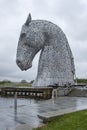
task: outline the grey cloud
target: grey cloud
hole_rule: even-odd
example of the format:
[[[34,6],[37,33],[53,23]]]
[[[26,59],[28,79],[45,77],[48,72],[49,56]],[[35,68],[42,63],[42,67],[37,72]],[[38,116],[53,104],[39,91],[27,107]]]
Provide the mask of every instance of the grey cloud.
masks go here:
[[[87,25],[87,19],[85,13],[87,10],[87,4],[86,6],[84,2],[83,4],[83,0],[79,0],[81,1],[77,0],[76,1],[74,0],[65,0],[67,1],[61,0],[56,1],[58,0],[56,0],[55,5],[53,11],[55,16],[61,19],[61,21],[64,21],[66,25],[66,29],[68,34],[72,35],[72,39],[73,38],[77,40],[85,40],[83,39],[87,40],[86,37],[87,29],[85,28]]]
[[[20,79],[30,80],[34,79],[36,77],[39,55],[38,53],[33,62],[33,68],[32,68],[26,72],[22,72],[16,65],[15,61],[17,44],[21,29],[22,24],[24,23],[26,19],[29,12],[33,13],[32,14],[32,18],[35,19],[45,19],[53,22],[61,27],[64,31],[68,39],[75,58],[76,72],[77,76],[80,77],[87,77],[87,51],[86,53],[87,47],[87,35],[86,37],[87,31],[87,27],[86,29],[87,23],[87,1],[85,0],[42,0],[44,1],[38,0],[14,0],[16,1],[8,0],[0,0],[0,79],[7,79],[5,78],[16,80],[22,80]]]

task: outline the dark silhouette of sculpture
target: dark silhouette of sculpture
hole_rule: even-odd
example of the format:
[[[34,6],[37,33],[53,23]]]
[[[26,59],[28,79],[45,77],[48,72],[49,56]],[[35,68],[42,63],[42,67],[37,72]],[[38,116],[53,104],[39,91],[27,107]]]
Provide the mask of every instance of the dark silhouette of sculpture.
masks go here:
[[[30,13],[25,23],[22,28],[18,44],[17,53],[17,58],[16,60],[17,64],[21,69],[22,70],[26,70],[32,67],[32,63],[33,59],[37,52],[39,52],[41,49],[41,52],[39,60],[38,71],[36,79],[33,84],[33,86],[43,86],[43,87],[52,85],[57,84],[59,84],[59,86],[63,86],[65,84],[70,83],[72,86],[74,83],[74,76],[75,72],[73,56],[70,48],[66,37],[62,30],[56,25],[48,21],[42,20],[33,20],[32,21],[31,16]]]

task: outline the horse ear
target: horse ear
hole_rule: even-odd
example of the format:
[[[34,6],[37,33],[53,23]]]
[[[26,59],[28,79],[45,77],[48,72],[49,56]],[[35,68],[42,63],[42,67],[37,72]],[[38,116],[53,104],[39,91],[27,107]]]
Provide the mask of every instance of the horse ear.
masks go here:
[[[28,16],[28,17],[25,23],[26,26],[28,26],[32,19],[31,16],[30,12]]]

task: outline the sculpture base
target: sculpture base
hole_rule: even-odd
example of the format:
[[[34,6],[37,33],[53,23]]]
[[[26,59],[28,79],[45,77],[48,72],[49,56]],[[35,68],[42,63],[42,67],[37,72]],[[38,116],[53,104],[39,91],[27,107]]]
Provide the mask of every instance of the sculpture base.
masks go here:
[[[71,92],[74,87],[57,87],[59,88],[54,88],[52,92],[52,98],[60,96],[66,96]]]

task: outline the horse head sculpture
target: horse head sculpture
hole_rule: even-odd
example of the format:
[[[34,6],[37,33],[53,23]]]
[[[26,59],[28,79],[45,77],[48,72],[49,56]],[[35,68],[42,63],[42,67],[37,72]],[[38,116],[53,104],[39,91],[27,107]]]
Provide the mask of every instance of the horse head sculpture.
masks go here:
[[[17,56],[16,61],[17,65],[19,66],[21,70],[26,70],[32,67],[32,62],[36,53],[40,51],[41,49],[40,59],[39,57],[38,73],[35,81],[34,82],[33,86],[40,86],[38,87],[45,86],[43,87],[51,85],[58,84],[61,86],[62,86],[67,83],[74,84],[74,78],[75,70],[73,56],[70,48],[66,37],[62,30],[56,25],[48,21],[42,20],[32,20],[30,13],[25,23],[22,28],[18,44],[17,52]]]

